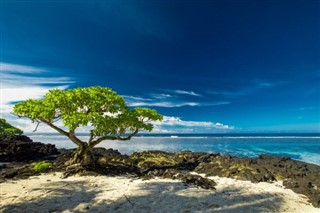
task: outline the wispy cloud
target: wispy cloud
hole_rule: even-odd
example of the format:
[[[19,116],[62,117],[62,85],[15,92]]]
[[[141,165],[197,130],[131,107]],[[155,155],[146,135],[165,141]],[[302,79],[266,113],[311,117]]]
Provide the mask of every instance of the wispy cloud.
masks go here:
[[[125,99],[128,105],[132,107],[139,107],[143,106],[154,107],[162,107],[169,108],[173,107],[192,106],[197,106],[198,104],[199,103],[191,102],[185,102],[177,100],[171,99],[171,97],[170,95],[162,94],[156,94],[152,93],[151,95],[152,96],[147,98],[145,97],[129,96],[125,95],[123,96]]]
[[[164,107],[168,108],[177,107],[189,106],[193,107],[208,106],[214,106],[230,104],[230,102],[224,101],[208,101],[208,99],[202,95],[191,91],[180,90],[160,89],[161,93],[148,93],[141,97],[135,96],[124,95],[124,99],[125,98],[128,105],[134,107],[144,106],[153,107]]]
[[[147,101],[151,101],[153,100],[149,98],[145,98],[134,96],[123,95],[124,98],[130,102],[140,101],[144,101],[142,102]]]
[[[154,99],[162,99],[160,100],[166,99],[173,98],[173,95],[165,93],[151,93],[148,95]]]
[[[1,62],[0,63],[0,70],[7,73],[26,73],[24,74],[30,73],[34,74],[35,73],[42,73],[47,71],[46,69],[32,66],[29,66],[16,64]]]
[[[169,95],[165,96],[161,96],[164,94],[157,95],[152,93],[152,97],[145,98],[143,97],[127,96],[125,95],[124,97],[128,105],[134,107],[139,107],[143,106],[150,107],[163,107],[168,108],[177,107],[192,106],[190,107],[203,106],[212,106],[225,105],[231,103],[229,102],[224,101],[214,102],[199,102],[183,100]]]
[[[200,104],[193,102],[184,102],[180,103],[168,102],[128,102],[128,105],[134,107],[146,106],[160,107],[170,108],[175,107],[192,106],[199,106]]]
[[[192,91],[178,90],[172,90],[173,93],[185,95],[195,96],[199,96],[198,97],[202,95],[196,93]]]
[[[38,77],[24,76],[13,74],[9,74],[3,73],[2,76],[3,87],[9,87],[18,86],[15,84],[19,83],[19,84],[23,83],[25,85],[23,86],[30,85],[36,85],[53,84],[55,85],[72,84],[76,82],[72,79],[68,77]]]

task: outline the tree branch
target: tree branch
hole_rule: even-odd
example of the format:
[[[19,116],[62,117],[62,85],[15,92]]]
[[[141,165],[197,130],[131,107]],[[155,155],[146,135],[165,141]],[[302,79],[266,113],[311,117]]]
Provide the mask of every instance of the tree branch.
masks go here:
[[[36,128],[32,131],[35,132],[36,132],[41,122],[37,120],[36,119],[37,123]]]
[[[136,130],[126,137],[116,136],[103,136],[99,138],[96,140],[90,142],[89,145],[91,147],[93,147],[101,142],[105,140],[116,140],[125,141],[129,140],[135,135],[139,132],[139,128],[136,129]]]
[[[60,133],[68,137],[69,137],[69,133],[58,127],[54,125],[50,122],[44,119],[39,119],[40,121],[46,124]]]
[[[57,117],[53,119],[52,122],[53,123],[58,121],[62,119],[61,117]]]

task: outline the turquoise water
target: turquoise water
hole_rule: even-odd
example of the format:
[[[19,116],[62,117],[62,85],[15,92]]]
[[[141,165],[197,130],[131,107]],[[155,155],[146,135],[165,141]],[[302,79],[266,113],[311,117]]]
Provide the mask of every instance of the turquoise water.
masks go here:
[[[193,134],[185,135],[180,134],[172,135],[158,135],[142,135],[135,137],[129,141],[105,141],[98,145],[100,147],[111,148],[119,150],[122,154],[130,154],[134,152],[148,150],[161,150],[171,152],[187,150],[198,152],[206,152],[226,154],[242,157],[256,157],[262,154],[266,154],[280,156],[288,156],[294,159],[320,165],[320,134],[276,134],[272,135],[268,134],[259,135],[251,134],[242,135],[238,134],[228,135],[219,135],[205,134],[197,135]],[[55,144],[57,148],[75,148],[76,146],[65,137],[57,134],[30,134],[29,137],[36,141]],[[80,136],[80,138],[84,139],[88,138],[85,136]]]

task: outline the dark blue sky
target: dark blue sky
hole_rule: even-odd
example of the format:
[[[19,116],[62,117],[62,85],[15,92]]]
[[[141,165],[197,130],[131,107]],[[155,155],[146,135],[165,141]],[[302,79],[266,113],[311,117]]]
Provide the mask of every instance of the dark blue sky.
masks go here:
[[[194,132],[245,131],[279,131],[320,132],[320,1],[315,0],[261,1],[257,0],[181,1],[1,1],[1,61],[3,65],[5,86],[9,87],[13,79],[21,79],[22,83],[31,79],[33,83],[26,83],[31,87],[51,88],[59,85],[61,88],[98,85],[110,87],[125,97],[130,106],[144,106],[154,108],[167,117],[160,130]],[[28,67],[36,71],[24,71]]]

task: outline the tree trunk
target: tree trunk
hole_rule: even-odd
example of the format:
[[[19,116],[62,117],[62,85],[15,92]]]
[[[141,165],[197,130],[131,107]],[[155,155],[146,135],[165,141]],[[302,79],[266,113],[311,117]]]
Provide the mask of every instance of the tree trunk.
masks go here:
[[[73,158],[71,160],[70,164],[79,164],[82,166],[86,167],[90,166],[94,166],[95,164],[93,155],[92,151],[93,147],[87,145],[89,144],[86,143],[82,143],[81,146],[79,146],[74,154]]]

